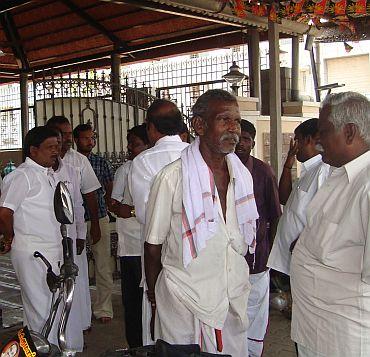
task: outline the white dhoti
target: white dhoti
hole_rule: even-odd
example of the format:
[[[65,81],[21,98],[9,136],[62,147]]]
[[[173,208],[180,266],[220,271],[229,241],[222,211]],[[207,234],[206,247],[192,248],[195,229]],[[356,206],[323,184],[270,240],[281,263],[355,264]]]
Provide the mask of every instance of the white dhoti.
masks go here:
[[[250,324],[248,330],[248,341],[249,357],[261,357],[263,350],[263,341],[267,330],[269,313],[269,285],[270,283],[269,270],[263,271],[265,272],[254,274],[250,274],[251,289],[248,301],[248,317]]]
[[[143,345],[151,345],[155,343],[156,342],[152,340],[150,332],[150,322],[152,313],[151,306],[151,305],[148,299],[146,292],[148,288],[147,287],[146,282],[143,283],[144,288],[144,292],[142,302],[142,333]]]
[[[204,352],[219,354],[229,354],[235,357],[244,357],[248,356],[248,347],[247,332],[237,315],[230,309],[221,332],[223,348],[222,352],[218,352],[215,333],[215,329],[203,323],[198,319],[194,315],[177,297],[170,288],[168,288],[167,283],[165,279],[161,279],[157,282],[156,291],[156,299],[157,305],[155,323],[155,339],[159,338],[171,344],[199,344]]]
[[[76,287],[81,291],[79,292],[81,299],[79,315],[81,319],[82,329],[84,330],[88,329],[91,325],[92,310],[91,309],[91,300],[89,287],[88,264],[86,253],[86,247],[81,254],[75,256],[75,262],[79,268],[79,272],[76,281]]]
[[[298,344],[298,353],[299,357],[329,357],[317,352],[313,351],[308,348],[303,346],[303,345]]]
[[[23,308],[23,323],[31,329],[40,333],[49,315],[51,305],[52,295],[46,282],[46,265],[38,258],[34,258],[33,254],[36,249],[22,250],[12,248],[11,253],[11,260],[21,287],[21,293]],[[78,318],[74,319],[73,316],[78,314],[78,305],[74,300],[72,304],[71,312],[66,331],[68,349],[76,351],[82,351],[83,347],[83,335],[81,327],[78,322]],[[49,260],[55,274],[59,274],[59,268],[58,263],[61,262],[62,254],[62,249],[45,249],[39,248],[40,252]],[[54,323],[48,338],[48,341],[58,346],[57,332],[60,314],[63,306],[63,300],[62,300]]]

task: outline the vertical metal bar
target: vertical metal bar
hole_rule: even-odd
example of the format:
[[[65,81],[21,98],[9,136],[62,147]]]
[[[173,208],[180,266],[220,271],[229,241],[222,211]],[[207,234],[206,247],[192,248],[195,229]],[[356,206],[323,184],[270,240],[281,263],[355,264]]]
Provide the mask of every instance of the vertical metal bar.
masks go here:
[[[82,112],[81,97],[81,79],[82,81],[80,74],[80,70],[78,69],[77,75],[78,93],[78,110],[79,120],[79,124],[82,124],[83,122]]]
[[[28,73],[22,72],[20,74],[20,90],[21,112],[21,123],[22,139],[22,143],[24,140],[25,136],[27,133],[29,129],[29,117],[28,96]]]
[[[249,64],[248,66],[249,70],[250,92],[250,97],[255,97],[259,99],[258,108],[259,110],[261,107],[261,85],[260,62],[259,33],[256,29],[252,29],[249,34],[248,45],[248,58]]]
[[[34,105],[33,109],[34,115],[35,126],[38,126],[37,111],[37,104],[36,106],[37,96],[36,91],[37,85],[35,77],[35,73],[33,70],[32,75],[33,89]]]
[[[98,92],[99,88],[97,78],[97,72],[95,68],[94,71],[94,82],[95,94],[94,98],[95,106],[95,111],[96,127],[95,129],[97,137],[97,147],[98,155],[102,154],[101,153],[100,148],[100,144],[99,125],[99,120],[98,101],[98,97],[99,93]]]
[[[54,117],[56,115],[55,106],[55,92],[54,88],[55,90],[54,75],[54,68],[52,68],[51,75],[51,79],[52,95],[52,112]]]
[[[135,126],[138,125],[138,92],[137,81],[135,78],[134,83],[134,124]]]
[[[111,120],[112,140],[113,148],[112,152],[115,153],[116,151],[116,145],[115,128],[114,111],[114,104],[113,97],[110,102],[111,102]]]
[[[104,131],[105,149],[105,156],[108,152],[107,133],[107,123],[106,106],[106,102],[105,98],[102,98],[103,104],[103,115]]]
[[[46,85],[45,76],[45,72],[43,69],[42,73],[43,79],[42,83],[43,89],[43,118],[45,124],[47,119],[46,110]]]
[[[73,112],[73,92],[78,90],[73,88],[73,84],[71,70],[69,70],[68,79],[69,77],[69,86],[68,84],[69,90],[69,100],[70,118],[70,122],[73,129],[73,121],[74,117]]]
[[[294,101],[298,101],[299,99],[299,40],[298,36],[293,36],[292,39],[292,62],[291,83],[291,100]]]
[[[63,79],[62,72],[60,72],[60,82],[61,98],[61,115],[64,116],[65,116],[64,105],[64,92]]]
[[[269,55],[270,62],[269,77],[270,117],[270,162],[277,176],[280,177],[282,165],[282,140],[281,117],[281,94],[280,73],[279,50],[279,32],[277,23],[273,22],[269,19],[268,24]]]
[[[122,154],[123,150],[123,126],[122,109],[122,105],[121,100],[119,103],[118,101],[119,109],[119,133],[120,151]],[[120,87],[121,89],[121,86]]]
[[[318,89],[318,79],[316,67],[315,58],[313,47],[312,47],[309,52],[310,52],[310,56],[312,72],[314,85],[316,102],[320,102],[320,92]]]
[[[130,126],[129,109],[128,98],[127,93],[128,95],[128,77],[126,77],[125,80],[125,84],[126,98],[125,102],[126,108],[126,130],[129,130]]]

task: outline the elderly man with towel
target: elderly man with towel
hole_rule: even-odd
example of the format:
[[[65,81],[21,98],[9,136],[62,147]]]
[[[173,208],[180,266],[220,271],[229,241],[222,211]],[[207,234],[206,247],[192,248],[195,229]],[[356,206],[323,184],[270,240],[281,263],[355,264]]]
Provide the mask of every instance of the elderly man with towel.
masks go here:
[[[145,236],[145,270],[148,287],[148,297],[151,303],[153,313],[151,327],[155,337],[176,344],[199,344],[204,352],[230,354],[234,357],[244,357],[248,355],[247,336],[248,321],[247,314],[247,302],[250,289],[248,265],[243,257],[247,251],[254,252],[255,244],[257,211],[253,193],[253,181],[250,173],[233,152],[239,140],[241,118],[236,98],[228,92],[216,89],[208,91],[199,97],[193,108],[193,126],[197,135],[196,140],[182,152],[181,158],[164,168],[157,176],[152,186],[146,213]]]

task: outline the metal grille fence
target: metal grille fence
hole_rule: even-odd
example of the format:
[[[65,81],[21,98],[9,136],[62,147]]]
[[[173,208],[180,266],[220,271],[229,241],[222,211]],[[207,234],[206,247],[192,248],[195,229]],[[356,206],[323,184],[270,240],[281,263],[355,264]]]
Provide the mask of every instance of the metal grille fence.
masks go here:
[[[0,150],[7,150],[16,149],[22,147],[21,130],[21,121],[20,98],[20,84],[11,84],[9,85],[0,86]],[[29,83],[28,87],[29,117],[29,128],[31,128],[35,125],[33,109],[34,102],[33,97],[33,83]]]
[[[133,65],[122,67],[122,81],[120,90],[121,102],[134,108],[131,114],[134,118],[132,122],[137,123],[139,109],[145,111],[148,106],[155,96],[169,99],[177,103],[187,118],[189,116],[191,108],[199,96],[208,89],[215,88],[228,89],[228,85],[221,77],[228,72],[233,61],[237,62],[241,72],[248,75],[248,47],[244,45],[229,49],[219,50],[197,55],[179,57],[160,61],[150,64]],[[34,126],[36,117],[41,125],[51,113],[60,115],[67,114],[73,125],[84,122],[83,113],[96,110],[96,100],[112,101],[112,85],[110,77],[110,70],[95,70],[65,74],[49,72],[48,75],[42,74],[40,78],[29,84],[29,112],[30,128]],[[19,84],[0,86],[0,149],[13,149],[21,147],[20,95]],[[239,95],[249,96],[249,83],[246,79],[239,90]],[[80,109],[74,118],[70,107],[73,101],[74,97]],[[268,60],[265,53],[261,58],[261,68],[265,69],[268,65]],[[120,118],[120,123],[125,120],[129,128],[130,118]],[[35,102],[44,101],[43,107],[36,107]],[[45,105],[47,99],[51,104],[47,111]],[[121,140],[118,151],[122,151],[123,144]],[[58,110],[54,106],[58,102]]]

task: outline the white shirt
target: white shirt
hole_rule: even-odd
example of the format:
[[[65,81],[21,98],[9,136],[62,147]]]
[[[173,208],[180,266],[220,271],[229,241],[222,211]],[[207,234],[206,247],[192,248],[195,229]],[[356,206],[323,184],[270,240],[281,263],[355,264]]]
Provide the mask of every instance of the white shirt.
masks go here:
[[[118,256],[141,256],[142,249],[140,224],[135,217],[125,219],[118,217],[116,221],[116,228],[118,235]],[[127,161],[117,169],[114,178],[112,193],[111,197],[117,201],[122,203],[131,204],[130,202],[124,202],[124,193],[128,188],[128,175],[131,167],[132,161]]]
[[[74,216],[74,223],[71,225],[66,225],[69,238],[76,239],[80,239],[85,240],[86,238],[87,229],[86,224],[84,218],[84,213],[83,200],[80,189],[81,185],[81,179],[79,169],[65,163],[59,158],[59,165],[58,169],[54,173],[54,177],[57,184],[60,180],[65,183],[71,195],[73,204]]]
[[[200,251],[198,256],[185,268],[183,264],[181,223],[182,217],[182,179],[181,160],[177,160],[163,169],[158,175],[154,181],[148,202],[145,231],[145,239],[148,243],[158,245],[163,243],[161,261],[163,267],[156,284],[156,290],[161,288],[161,284],[167,284],[178,298],[200,321],[214,328],[222,329],[225,319],[230,307],[239,317],[246,329],[248,323],[247,310],[247,303],[250,289],[249,278],[249,268],[244,256],[248,248],[240,232],[236,214],[234,194],[234,183],[230,172],[231,179],[228,187],[227,196],[226,223],[225,222],[220,203],[218,225],[215,235],[208,240],[204,249]],[[157,304],[166,303],[158,301]]]
[[[292,329],[292,340],[312,350],[331,357],[366,357],[370,356],[370,245],[368,241],[370,237],[370,150],[340,168],[336,168],[320,189],[307,208],[307,224],[294,249],[291,264],[291,281],[293,302]]]
[[[137,156],[133,161],[129,177],[129,187],[135,210],[137,219],[140,223],[145,224],[145,210],[152,182],[156,174],[165,166],[179,158],[183,149],[189,145],[188,143],[184,143],[178,135],[166,136],[158,140],[153,147],[144,151]]]
[[[3,183],[0,201],[0,206],[8,208],[14,212],[13,218],[14,238],[12,245],[12,250],[20,250],[27,251],[38,250],[42,252],[51,249],[55,249],[62,250],[60,226],[55,217],[53,204],[54,200],[55,181],[53,179],[53,170],[40,165],[31,159],[27,157],[25,161],[15,170],[6,176]]]
[[[81,190],[82,194],[86,194],[94,191],[100,188],[101,186],[91,165],[87,157],[79,153],[75,150],[71,148],[66,153],[62,160],[66,163],[70,165],[79,169],[81,177]]]
[[[291,259],[290,246],[293,241],[297,239],[304,228],[306,224],[306,208],[318,190],[329,175],[330,166],[322,162],[321,155],[316,155],[302,164],[302,168],[301,175],[294,185],[291,193],[279,221],[275,238],[268,260],[267,266],[273,269],[284,273],[290,275],[290,263]]]

